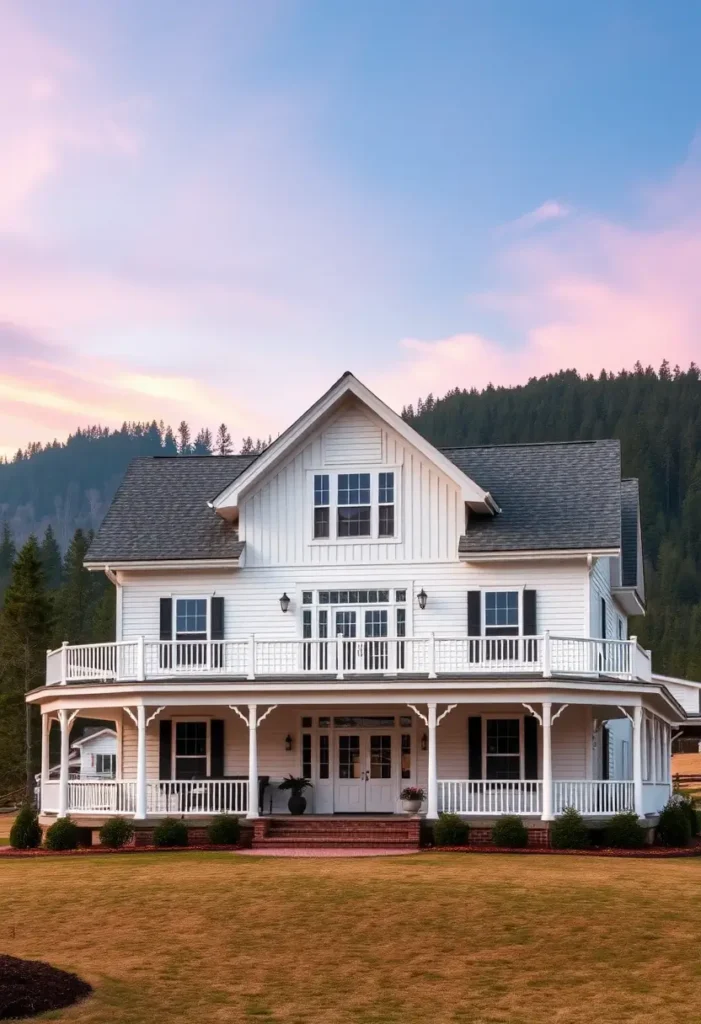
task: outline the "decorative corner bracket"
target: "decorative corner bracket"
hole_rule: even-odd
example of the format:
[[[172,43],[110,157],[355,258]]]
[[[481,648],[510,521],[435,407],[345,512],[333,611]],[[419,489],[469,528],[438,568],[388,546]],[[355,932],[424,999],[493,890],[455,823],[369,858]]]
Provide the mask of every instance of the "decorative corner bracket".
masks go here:
[[[522,702],[522,706],[526,708],[533,717],[535,717],[539,724],[542,726],[543,722],[542,716],[536,712],[534,708],[529,704]]]
[[[439,726],[442,720],[453,710],[457,707],[457,704],[450,704],[446,709],[441,715],[437,717],[436,726]]]
[[[151,722],[156,719],[159,714],[165,709],[165,706],[159,706],[146,720],[145,726],[148,727]]]
[[[551,723],[552,725],[563,712],[565,710],[569,707],[569,704],[563,704],[553,716],[552,715]]]
[[[631,724],[633,724],[633,718],[630,714],[626,709],[626,708],[622,706],[618,706],[618,710],[621,711],[624,716],[628,719]]]
[[[136,716],[129,707],[124,707],[123,710],[128,714],[132,721],[133,721],[134,725],[138,727],[138,721]]]
[[[426,726],[428,726],[428,719],[415,705],[411,704],[406,705],[423,721]]]

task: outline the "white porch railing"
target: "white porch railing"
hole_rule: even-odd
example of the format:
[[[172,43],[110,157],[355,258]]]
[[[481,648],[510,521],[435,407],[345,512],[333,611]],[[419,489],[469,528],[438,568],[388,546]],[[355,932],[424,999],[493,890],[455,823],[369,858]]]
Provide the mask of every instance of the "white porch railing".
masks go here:
[[[438,637],[434,636],[357,639],[343,638],[314,640],[251,637],[230,640],[186,641],[146,640],[142,637],[116,643],[64,646],[47,654],[47,685],[84,681],[136,681],[181,676],[255,679],[259,677],[328,674],[340,679],[348,675],[367,676],[425,674],[432,678],[441,675],[537,674],[546,677],[556,674],[650,679],[650,653],[640,648],[636,640],[609,640],[544,635],[528,637]]]
[[[199,780],[187,781],[156,780],[147,782],[146,814],[155,816],[174,815],[208,815],[220,813],[245,814],[247,809],[248,782],[244,780]],[[136,811],[136,780],[78,780],[68,782],[67,814],[116,814],[133,815]],[[43,813],[57,813],[59,806],[59,783],[51,781],[43,784],[41,806]]]
[[[634,782],[627,780],[553,780],[553,812],[560,815],[567,807],[573,807],[583,815],[611,815],[627,811],[633,811],[635,807],[634,798]]]
[[[497,814],[534,815],[542,815],[542,780],[525,781],[521,780],[497,781],[453,780],[438,780],[438,811],[467,815],[493,815]]]

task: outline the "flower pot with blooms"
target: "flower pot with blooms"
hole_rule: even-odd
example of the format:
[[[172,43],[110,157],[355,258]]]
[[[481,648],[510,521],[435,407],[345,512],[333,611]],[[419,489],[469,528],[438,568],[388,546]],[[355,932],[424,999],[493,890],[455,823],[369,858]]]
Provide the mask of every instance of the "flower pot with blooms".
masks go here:
[[[416,814],[420,809],[425,796],[423,788],[410,786],[403,789],[400,795],[402,802],[403,810],[408,813]]]

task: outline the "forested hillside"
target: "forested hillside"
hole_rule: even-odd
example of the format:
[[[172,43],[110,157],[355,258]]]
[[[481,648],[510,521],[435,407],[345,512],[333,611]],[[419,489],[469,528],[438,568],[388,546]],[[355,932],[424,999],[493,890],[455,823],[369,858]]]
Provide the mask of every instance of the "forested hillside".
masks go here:
[[[638,365],[633,371],[582,378],[571,370],[531,381],[517,388],[488,388],[483,392],[456,390],[437,400],[431,396],[403,410],[404,419],[436,445],[466,445],[575,440],[613,437],[621,440],[624,475],[640,478],[648,606],[648,617],[631,624],[645,646],[652,647],[654,670],[701,680],[701,371],[693,364],[685,373],[664,363],[658,371]]]

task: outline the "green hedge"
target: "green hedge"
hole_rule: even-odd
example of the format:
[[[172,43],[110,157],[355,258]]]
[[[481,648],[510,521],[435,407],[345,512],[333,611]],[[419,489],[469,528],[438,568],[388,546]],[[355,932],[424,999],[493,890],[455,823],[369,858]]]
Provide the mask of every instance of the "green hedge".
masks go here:
[[[639,823],[637,814],[633,812],[626,812],[615,815],[607,824],[605,830],[605,839],[608,846],[623,849],[635,849],[643,847],[645,843],[645,831]]]
[[[469,838],[469,826],[467,822],[456,814],[442,813],[433,825],[433,840],[437,847],[467,845]]]
[[[214,845],[234,845],[238,843],[241,830],[240,823],[237,817],[227,814],[221,814],[216,817],[209,826],[207,831],[209,842]]]
[[[10,845],[16,849],[33,849],[40,846],[42,838],[42,831],[38,821],[37,812],[33,805],[25,804],[20,809],[11,828],[9,837]]]
[[[581,815],[575,808],[570,807],[565,809],[562,815],[551,824],[551,844],[554,849],[586,849],[589,845],[589,836],[584,820]]]
[[[683,804],[673,797],[661,811],[656,832],[656,839],[661,845],[669,847],[683,847],[688,845],[691,837],[691,827],[689,815]]]
[[[492,841],[496,846],[508,848],[522,848],[528,846],[528,831],[521,818],[517,816],[507,815],[500,819],[494,826],[492,830]]]
[[[121,848],[129,843],[133,838],[135,830],[131,820],[118,816],[109,819],[101,828],[99,834],[99,838],[101,845],[114,849]]]
[[[167,817],[160,822],[154,829],[154,845],[158,847],[186,847],[188,844],[188,831],[185,822],[171,817]]]
[[[57,819],[47,830],[45,837],[45,846],[51,850],[69,850],[74,849],[78,846],[79,834],[79,828],[70,817],[62,817]]]

